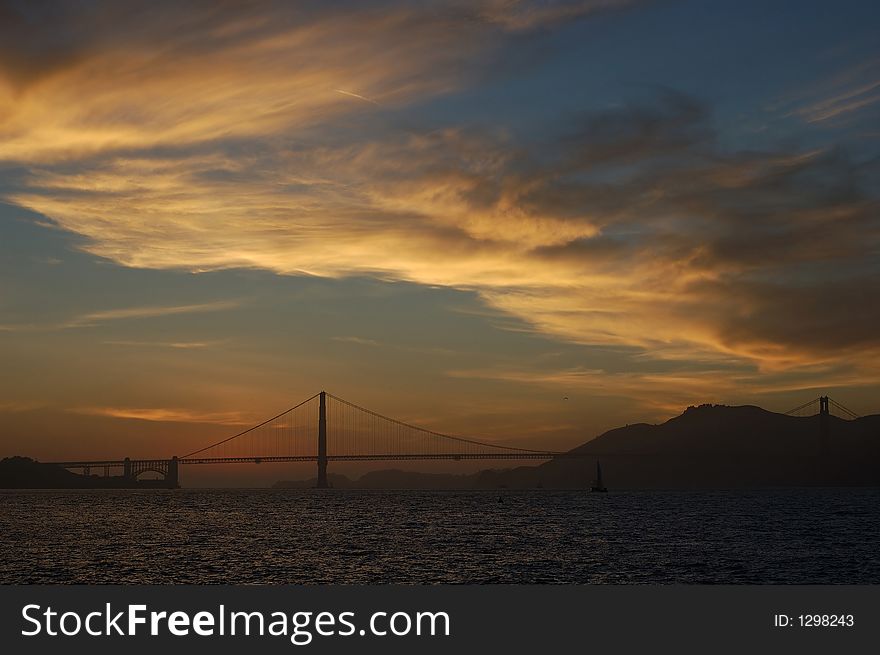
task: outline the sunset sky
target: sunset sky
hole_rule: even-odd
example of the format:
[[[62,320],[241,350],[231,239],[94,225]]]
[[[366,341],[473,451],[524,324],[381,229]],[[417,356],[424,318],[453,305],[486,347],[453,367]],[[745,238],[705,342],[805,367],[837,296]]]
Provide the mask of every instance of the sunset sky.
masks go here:
[[[496,0],[433,2],[22,2],[0,2],[0,449],[43,459],[180,454],[252,424],[324,389],[365,406],[434,429],[535,447],[571,447],[616,424],[664,420],[694,403],[758,404],[781,412],[825,392],[863,415],[880,410],[880,8],[877,2],[580,0],[575,2]]]

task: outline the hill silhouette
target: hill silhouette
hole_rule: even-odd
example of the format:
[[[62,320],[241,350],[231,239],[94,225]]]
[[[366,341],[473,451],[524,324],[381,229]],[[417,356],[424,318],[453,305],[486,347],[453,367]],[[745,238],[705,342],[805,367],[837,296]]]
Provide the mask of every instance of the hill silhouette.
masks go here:
[[[849,420],[828,416],[829,438],[824,447],[821,439],[820,416],[799,417],[771,412],[756,406],[702,405],[688,408],[684,413],[660,424],[635,424],[610,430],[571,451],[594,456],[581,459],[557,459],[535,467],[522,467],[490,476],[496,484],[515,487],[530,486],[585,487],[598,459],[602,463],[607,485],[614,487],[680,488],[701,487],[852,485],[880,485],[880,414]]]
[[[49,464],[44,464],[26,457],[14,456],[0,460],[0,488],[73,488],[82,486],[82,477],[62,468]]]
[[[701,405],[697,407],[690,407],[682,414],[658,425],[637,424],[611,430],[575,449],[579,452],[619,454],[740,454],[801,456],[820,454],[820,416],[800,417],[775,413],[756,406]],[[838,454],[868,451],[880,452],[880,414],[847,421],[834,416],[828,416],[830,436],[829,452]]]

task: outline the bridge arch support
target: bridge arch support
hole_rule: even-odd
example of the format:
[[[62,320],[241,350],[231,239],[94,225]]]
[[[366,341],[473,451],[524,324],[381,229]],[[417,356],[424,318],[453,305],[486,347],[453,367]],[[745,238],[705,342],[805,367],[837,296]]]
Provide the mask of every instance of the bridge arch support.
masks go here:
[[[171,460],[131,460],[126,458],[125,462],[124,473],[125,477],[132,480],[137,480],[142,474],[150,472],[157,473],[161,475],[168,488],[179,488],[179,461],[176,455]]]

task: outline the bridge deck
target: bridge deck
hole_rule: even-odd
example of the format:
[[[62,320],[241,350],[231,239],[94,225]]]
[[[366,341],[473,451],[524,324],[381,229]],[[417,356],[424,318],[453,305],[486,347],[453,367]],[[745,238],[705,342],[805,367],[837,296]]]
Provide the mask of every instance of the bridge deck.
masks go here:
[[[381,454],[359,455],[329,455],[325,458],[329,461],[383,461],[406,460],[456,460],[517,459],[551,459],[558,456],[565,456],[565,453],[551,453],[502,453],[480,454],[469,453],[451,454]],[[180,464],[248,463],[277,462],[313,462],[318,460],[318,456],[270,456],[266,457],[193,458],[180,460]]]
[[[325,458],[329,461],[385,461],[436,460],[546,460],[556,458],[562,458],[592,456],[585,453],[571,453],[557,452],[535,453],[499,452],[501,453],[462,453],[440,454],[423,453],[411,454],[330,455]],[[299,462],[315,462],[319,459],[317,455],[305,456],[251,456],[178,459],[179,464],[203,464],[262,463]],[[124,466],[124,460],[89,460],[77,461],[47,462],[65,468],[99,467],[103,466],[120,467]],[[141,460],[130,459],[131,464],[142,464],[146,462],[165,463],[170,459],[153,458]]]

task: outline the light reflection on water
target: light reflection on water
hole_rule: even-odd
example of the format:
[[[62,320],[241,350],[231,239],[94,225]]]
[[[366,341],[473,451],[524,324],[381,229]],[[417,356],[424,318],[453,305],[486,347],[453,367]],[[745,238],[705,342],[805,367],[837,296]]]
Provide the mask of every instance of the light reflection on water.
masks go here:
[[[880,583],[880,489],[819,489],[713,492],[613,492],[606,495],[566,491],[352,491],[348,490],[0,491],[0,583],[287,583]]]

